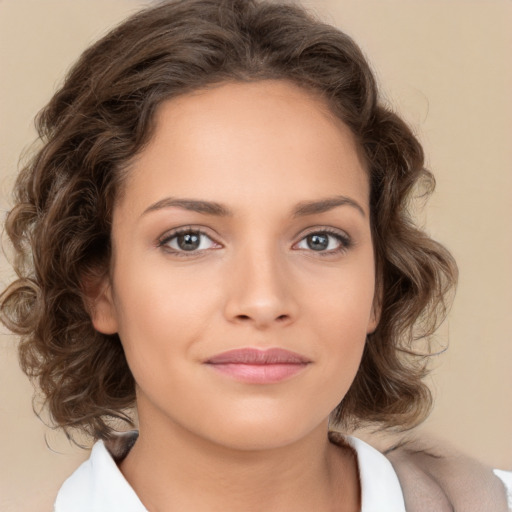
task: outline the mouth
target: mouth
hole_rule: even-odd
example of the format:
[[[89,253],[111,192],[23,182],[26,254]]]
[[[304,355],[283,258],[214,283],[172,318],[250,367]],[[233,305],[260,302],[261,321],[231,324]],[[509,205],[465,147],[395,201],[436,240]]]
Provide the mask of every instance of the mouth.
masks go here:
[[[284,349],[276,348],[264,350],[252,348],[245,348],[232,350],[218,354],[205,361],[212,369],[226,376],[242,382],[257,384],[271,384],[285,380],[303,371],[312,361],[301,355]]]

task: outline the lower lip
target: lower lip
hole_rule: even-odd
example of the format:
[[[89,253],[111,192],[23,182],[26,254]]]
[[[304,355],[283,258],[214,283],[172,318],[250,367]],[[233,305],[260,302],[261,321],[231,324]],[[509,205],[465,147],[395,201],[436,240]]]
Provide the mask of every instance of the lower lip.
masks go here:
[[[209,364],[214,370],[242,382],[257,384],[270,384],[280,382],[289,378],[303,371],[306,367],[308,363],[301,363],[255,364],[225,363],[220,364]]]

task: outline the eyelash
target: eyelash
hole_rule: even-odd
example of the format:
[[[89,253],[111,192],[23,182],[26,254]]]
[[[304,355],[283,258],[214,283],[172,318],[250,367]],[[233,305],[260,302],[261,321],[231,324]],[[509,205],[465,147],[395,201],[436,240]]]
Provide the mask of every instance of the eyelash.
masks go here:
[[[169,242],[181,235],[192,234],[201,236],[205,236],[217,244],[207,233],[200,229],[191,226],[184,228],[180,228],[166,234],[158,240],[157,247],[164,249],[167,252],[180,257],[186,257],[195,256],[210,249],[196,250],[190,251],[178,250],[168,247]],[[316,234],[328,235],[334,238],[339,242],[340,246],[336,249],[328,251],[315,251],[311,249],[310,252],[316,253],[322,257],[330,256],[344,253],[350,249],[352,245],[352,239],[347,235],[341,233],[330,228],[320,228],[307,233],[300,239],[299,243],[309,236]]]

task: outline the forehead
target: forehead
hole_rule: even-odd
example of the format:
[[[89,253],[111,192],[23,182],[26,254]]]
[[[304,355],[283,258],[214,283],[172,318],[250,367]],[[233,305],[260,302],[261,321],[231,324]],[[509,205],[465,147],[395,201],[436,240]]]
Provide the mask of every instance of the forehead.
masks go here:
[[[129,193],[130,181],[139,194],[152,189],[155,201],[166,187],[175,195],[194,193],[206,197],[213,194],[216,200],[234,200],[232,192],[236,192],[236,200],[242,205],[264,191],[269,198],[279,201],[283,194],[291,197],[295,188],[298,202],[302,199],[299,195],[332,195],[334,187],[340,194],[350,192],[359,196],[358,201],[366,202],[368,193],[368,180],[354,137],[349,128],[331,112],[327,103],[320,95],[289,82],[277,79],[245,83],[224,83],[169,100],[160,106],[155,117],[155,127],[150,142],[133,162],[127,185]]]

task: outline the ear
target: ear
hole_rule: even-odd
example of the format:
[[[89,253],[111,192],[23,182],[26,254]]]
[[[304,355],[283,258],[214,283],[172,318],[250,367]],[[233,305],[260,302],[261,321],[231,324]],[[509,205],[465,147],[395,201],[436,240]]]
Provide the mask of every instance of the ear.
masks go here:
[[[88,279],[84,285],[86,300],[86,307],[89,313],[93,325],[96,330],[104,334],[114,334],[118,332],[118,327],[117,314],[112,291],[112,286],[108,275],[100,279]]]
[[[367,334],[372,334],[376,329],[380,321],[382,308],[382,288],[377,280],[374,296],[373,302],[368,325],[367,330]]]

